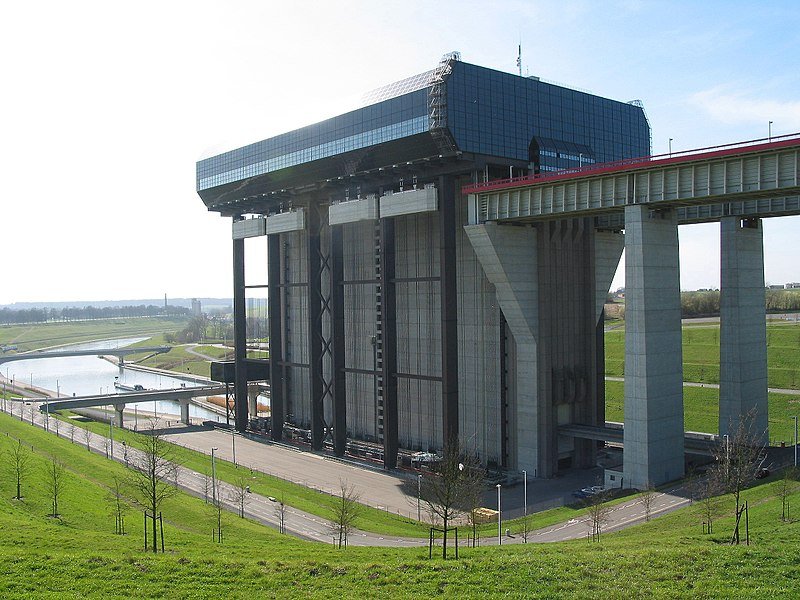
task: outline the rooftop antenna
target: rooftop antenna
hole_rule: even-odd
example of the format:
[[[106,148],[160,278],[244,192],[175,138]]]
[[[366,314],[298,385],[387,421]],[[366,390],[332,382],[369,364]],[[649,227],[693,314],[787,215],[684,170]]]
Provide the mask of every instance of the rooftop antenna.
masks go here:
[[[518,55],[516,63],[519,71],[519,76],[522,77],[522,56],[521,43],[521,39],[518,48]]]

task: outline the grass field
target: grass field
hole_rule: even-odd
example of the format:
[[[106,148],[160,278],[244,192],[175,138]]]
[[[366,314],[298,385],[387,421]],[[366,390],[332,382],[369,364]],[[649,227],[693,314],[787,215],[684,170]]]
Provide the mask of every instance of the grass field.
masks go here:
[[[793,598],[800,587],[800,546],[796,543],[800,530],[800,522],[781,523],[779,504],[768,483],[744,492],[750,503],[751,547],[726,545],[732,526],[732,517],[717,517],[714,535],[702,535],[698,507],[685,509],[623,532],[604,535],[599,544],[580,541],[546,545],[527,545],[462,549],[460,560],[427,559],[427,549],[350,548],[338,551],[327,545],[302,542],[232,515],[223,516],[224,544],[212,542],[213,515],[203,500],[179,494],[164,505],[166,554],[152,555],[142,551],[142,514],[133,507],[126,518],[127,536],[115,535],[108,488],[114,477],[126,477],[125,467],[0,414],[0,456],[6,457],[14,436],[23,437],[37,448],[23,484],[24,501],[13,500],[13,479],[0,478],[0,586],[5,597],[112,598],[150,597],[173,598],[426,598],[436,596],[459,598],[507,597],[516,598],[649,598],[704,597]],[[50,453],[57,455],[68,467],[67,487],[59,503],[61,518],[50,517],[51,508],[44,473]],[[731,501],[725,500],[725,513],[731,513]],[[800,498],[797,493],[790,500],[795,506]]]
[[[770,387],[779,388],[800,389],[800,325],[794,323],[768,324],[767,331],[768,363],[768,379]],[[703,383],[719,383],[719,338],[720,330],[718,324],[712,324],[685,326],[683,330],[683,358],[684,380]],[[622,376],[624,372],[624,328],[606,332],[606,374],[612,376]]]
[[[176,331],[184,327],[188,319],[184,317],[156,317],[150,318],[115,319],[91,321],[45,323],[41,324],[0,327],[0,344],[16,344],[20,352],[60,345],[96,340],[156,335],[171,331]]]
[[[719,390],[715,388],[684,387],[684,422],[686,430],[713,433],[718,433]],[[791,417],[800,411],[800,396],[784,394],[770,393],[768,397],[769,407],[769,433],[772,444],[778,445],[781,441],[791,444],[794,438],[794,426]],[[623,421],[624,383],[616,381],[606,381],[606,420],[619,422]]]
[[[217,478],[235,485],[240,477],[245,476],[253,492],[282,499],[288,505],[324,518],[329,514],[331,495],[283,479],[237,466],[230,462],[218,459],[216,463]],[[409,537],[428,537],[428,525],[422,525],[410,516],[399,515],[375,508],[366,506],[357,519],[356,527],[363,530],[390,535]],[[577,505],[557,508],[532,514],[528,518],[528,529],[539,528],[585,515],[587,508]],[[200,473],[210,473],[210,464],[208,455],[176,445],[173,450],[181,464]],[[108,424],[91,421],[74,421],[69,418],[72,414],[66,410],[52,415],[81,428],[86,428],[98,435],[108,436]],[[114,436],[116,443],[127,442],[132,448],[141,444],[141,435],[132,431],[115,429]],[[488,523],[478,527],[478,534],[491,537],[496,534],[496,524]],[[505,525],[514,534],[524,529],[521,519],[507,521]],[[75,433],[75,441],[85,442],[81,433]],[[407,514],[413,515],[416,507],[410,505]],[[364,503],[369,503],[369,498],[363,498]],[[269,471],[268,464],[262,470]]]

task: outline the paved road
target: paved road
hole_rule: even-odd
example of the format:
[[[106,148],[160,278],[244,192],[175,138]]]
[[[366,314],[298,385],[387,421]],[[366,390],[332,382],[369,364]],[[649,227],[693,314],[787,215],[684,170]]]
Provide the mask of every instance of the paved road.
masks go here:
[[[697,387],[704,388],[719,389],[720,385],[719,384],[684,381],[683,384],[684,387]],[[800,395],[800,390],[796,389],[774,388],[768,388],[768,392],[792,395]],[[612,376],[606,376],[604,380],[609,381],[624,382],[624,377]]]
[[[332,542],[330,523],[324,519],[287,506],[284,520],[287,533],[303,539],[324,542]],[[588,525],[585,519],[577,519],[532,532],[527,539],[531,542],[550,542],[581,538],[586,536]],[[249,493],[244,515],[252,519],[277,529],[279,524],[278,503],[266,497]],[[360,531],[351,533],[349,544],[361,546],[405,547],[420,547],[428,545],[426,539],[386,536]],[[636,498],[614,507],[611,511],[605,531],[617,530],[644,521],[644,510]],[[206,495],[206,476],[182,467],[178,469],[177,481],[178,487],[198,497]],[[657,495],[651,511],[652,516],[665,514],[690,502],[677,488]],[[237,513],[234,486],[219,481],[219,492],[224,508]],[[348,468],[348,474],[365,478],[374,484],[394,477],[386,474],[363,470],[351,465],[341,465]],[[140,455],[136,449],[122,447],[119,443],[114,445],[112,458],[120,462],[134,463]],[[45,416],[37,410],[38,405],[34,403],[26,407],[25,419],[29,420],[32,414],[33,422],[40,427],[45,428]],[[89,444],[94,452],[107,455],[107,438],[93,434]],[[518,535],[511,537],[503,537],[503,543],[523,543],[523,537]],[[69,438],[69,428],[61,423],[58,432],[61,437]],[[497,536],[482,539],[482,545],[497,544]],[[280,452],[315,456],[277,447]],[[14,402],[14,415],[19,415],[20,402]],[[54,434],[54,420],[50,419],[49,431]],[[76,436],[75,443],[85,443],[85,438]],[[311,459],[330,464],[325,458],[316,457]],[[230,433],[210,432],[230,437]],[[182,434],[170,433],[168,437],[173,438]],[[224,457],[221,444],[219,456]],[[328,469],[330,465],[325,463],[324,468]]]

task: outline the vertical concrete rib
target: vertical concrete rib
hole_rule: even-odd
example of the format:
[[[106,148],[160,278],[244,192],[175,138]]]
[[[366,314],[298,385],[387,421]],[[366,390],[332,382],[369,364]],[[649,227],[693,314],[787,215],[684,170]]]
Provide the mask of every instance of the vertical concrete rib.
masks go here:
[[[763,232],[760,219],[743,219],[736,217],[723,217],[720,222],[721,244],[720,351],[720,388],[719,431],[722,436],[736,431],[741,417],[755,410],[752,432],[768,440],[768,406],[767,383],[766,320],[763,251]]]
[[[547,467],[541,460],[541,441],[539,431],[540,414],[541,410],[538,393],[538,379],[537,340],[539,324],[539,304],[537,231],[529,227],[501,226],[493,222],[479,225],[471,225],[464,228],[488,279],[495,287],[497,298],[514,342],[514,365],[509,370],[514,380],[507,382],[512,392],[513,406],[508,407],[513,412],[516,430],[511,437],[516,440],[516,468],[549,477]]]
[[[652,211],[645,205],[630,205],[625,208],[626,291],[624,463],[625,485],[638,488],[661,484],[681,477],[684,472],[684,430],[683,423],[681,317],[677,219],[675,210]]]
[[[283,363],[283,321],[282,316],[280,234],[268,235],[268,307],[270,366],[270,398],[271,420],[271,437],[273,441],[281,441],[285,419]]]
[[[343,253],[342,225],[330,227],[331,293],[331,344],[333,408],[334,451],[337,456],[343,456],[346,448],[347,429],[346,408],[345,348]]]
[[[382,372],[383,425],[384,467],[392,470],[397,466],[398,440],[398,393],[397,370],[397,347],[395,257],[395,224],[393,218],[382,218],[380,222],[380,280],[382,299],[381,332]]]
[[[233,292],[234,300],[234,351],[235,381],[234,385],[235,401],[235,426],[238,431],[246,431],[248,420],[247,378],[245,359],[246,355],[246,321],[245,298],[245,251],[243,239],[234,239],[233,244],[233,280],[234,288]]]
[[[440,246],[441,317],[442,381],[442,403],[443,444],[446,448],[451,443],[457,444],[459,432],[458,364],[458,315],[456,275],[457,271],[456,236],[456,227],[457,211],[454,186],[456,182],[452,176],[441,176],[439,180]]]

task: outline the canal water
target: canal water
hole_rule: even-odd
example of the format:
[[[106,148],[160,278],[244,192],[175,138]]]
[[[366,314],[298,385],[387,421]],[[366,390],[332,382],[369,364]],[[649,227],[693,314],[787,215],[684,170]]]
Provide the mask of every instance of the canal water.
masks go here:
[[[116,381],[129,386],[140,385],[147,389],[164,389],[177,388],[183,386],[192,387],[200,384],[176,377],[121,368],[103,359],[93,356],[80,356],[43,359],[23,360],[0,365],[3,375],[20,382],[59,392],[63,396],[76,396],[120,393],[114,386]],[[61,347],[57,350],[71,350],[88,349],[97,350],[121,348],[148,338],[138,337],[82,343]],[[136,403],[138,410],[163,415],[180,415],[179,403],[172,401]],[[207,420],[224,421],[224,417],[198,406],[190,405],[190,416]],[[132,404],[125,410],[133,410]]]

